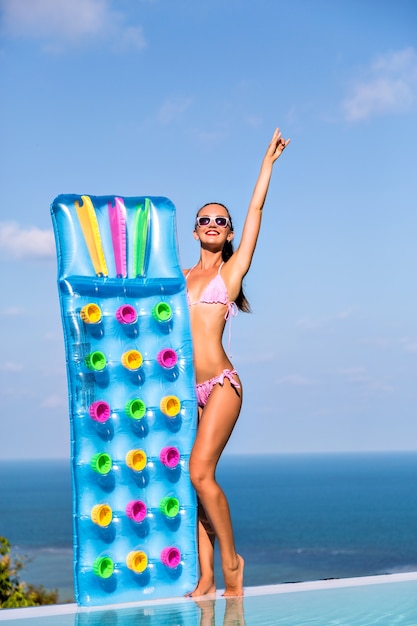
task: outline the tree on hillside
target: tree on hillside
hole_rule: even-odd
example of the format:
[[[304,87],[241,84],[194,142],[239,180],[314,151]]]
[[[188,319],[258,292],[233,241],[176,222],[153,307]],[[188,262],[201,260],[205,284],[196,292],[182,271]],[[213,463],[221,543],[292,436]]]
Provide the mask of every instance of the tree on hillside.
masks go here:
[[[20,573],[25,564],[24,560],[19,558],[11,558],[10,553],[11,549],[9,541],[4,537],[0,536],[0,608],[13,608],[54,604],[58,603],[58,590],[48,591],[42,585],[36,586],[20,581]]]

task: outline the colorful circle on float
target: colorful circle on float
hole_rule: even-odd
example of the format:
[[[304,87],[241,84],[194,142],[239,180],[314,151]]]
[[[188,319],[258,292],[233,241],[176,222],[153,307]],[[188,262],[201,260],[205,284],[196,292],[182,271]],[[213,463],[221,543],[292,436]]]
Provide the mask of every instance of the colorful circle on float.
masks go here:
[[[107,402],[103,401],[96,401],[91,404],[89,408],[89,414],[91,418],[95,421],[102,423],[106,422],[109,418],[111,413],[110,406]]]
[[[180,460],[180,455],[179,450],[175,447],[166,447],[161,450],[160,455],[160,460],[162,464],[171,469],[175,468],[178,464]]]
[[[93,303],[89,303],[83,307],[80,312],[80,316],[84,323],[89,324],[96,324],[100,322],[102,317],[101,309],[97,304]]]
[[[178,499],[174,497],[168,496],[161,500],[159,507],[161,512],[167,517],[172,518],[177,516],[179,512],[180,508],[180,504]]]
[[[127,555],[126,560],[127,567],[131,570],[136,573],[142,573],[146,568],[148,564],[148,558],[145,552],[139,550],[137,551],[132,551]]]
[[[91,468],[96,472],[103,475],[108,474],[112,467],[112,460],[109,454],[105,453],[100,453],[94,455],[91,459],[90,464]]]
[[[107,556],[102,556],[104,557],[99,557],[94,561],[93,566],[93,571],[95,575],[101,578],[106,579],[110,577],[114,571],[114,564],[112,559]]]
[[[172,316],[172,311],[171,307],[168,303],[161,301],[154,306],[152,310],[152,315],[155,320],[159,322],[167,322],[171,320]]]
[[[139,449],[134,449],[129,451],[126,455],[126,463],[129,468],[137,472],[141,471],[145,468],[147,461],[147,455],[143,450]]]
[[[160,366],[164,368],[169,369],[174,368],[178,361],[177,353],[173,349],[168,348],[160,351],[157,355],[157,361]]]
[[[181,408],[181,404],[179,398],[173,395],[169,395],[162,398],[160,402],[160,409],[163,413],[169,417],[174,417],[180,412]]]
[[[116,312],[116,319],[122,324],[134,324],[137,320],[137,313],[135,309],[132,305],[126,304],[119,307]]]
[[[124,367],[129,370],[133,371],[138,370],[141,366],[143,362],[143,358],[140,352],[136,350],[132,349],[122,354],[121,362]]]
[[[126,506],[126,513],[127,517],[133,521],[138,523],[142,522],[145,518],[147,514],[147,509],[146,505],[143,501],[137,500],[131,500]]]
[[[85,364],[87,368],[93,371],[103,371],[106,366],[107,361],[105,356],[103,352],[99,351],[94,351],[90,353],[85,357]]]
[[[161,555],[161,562],[165,565],[170,568],[174,568],[178,566],[181,560],[181,554],[178,548],[174,547],[167,547],[162,550]]]
[[[136,420],[140,420],[145,416],[146,412],[146,406],[144,402],[139,398],[135,398],[127,402],[125,406],[125,412],[131,419]]]
[[[97,525],[101,527],[107,527],[112,521],[113,515],[112,510],[110,506],[106,504],[96,504],[91,511],[91,518],[93,522]]]

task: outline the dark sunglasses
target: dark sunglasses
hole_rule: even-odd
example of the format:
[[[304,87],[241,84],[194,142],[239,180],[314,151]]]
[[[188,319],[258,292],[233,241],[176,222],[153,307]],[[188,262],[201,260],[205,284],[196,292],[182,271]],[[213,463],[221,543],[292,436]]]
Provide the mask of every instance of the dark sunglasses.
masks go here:
[[[222,216],[214,216],[216,217],[208,216],[200,216],[196,218],[196,224],[200,227],[208,226],[212,221],[218,226],[224,228],[228,226],[231,227],[231,223],[229,218]]]

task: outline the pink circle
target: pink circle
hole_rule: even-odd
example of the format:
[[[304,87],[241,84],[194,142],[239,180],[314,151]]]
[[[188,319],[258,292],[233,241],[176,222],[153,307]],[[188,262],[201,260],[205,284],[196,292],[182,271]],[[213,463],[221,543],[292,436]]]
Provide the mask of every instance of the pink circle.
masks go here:
[[[167,467],[171,468],[175,468],[178,464],[180,460],[180,453],[176,447],[166,447],[161,450],[160,455],[160,459],[163,464]]]
[[[161,560],[163,564],[170,568],[174,568],[178,566],[180,562],[181,558],[181,553],[177,548],[173,547],[167,547],[162,550],[161,555]]]
[[[168,369],[174,367],[177,363],[178,359],[177,355],[175,351],[169,348],[160,351],[157,356],[157,360],[159,364],[163,367]]]
[[[116,312],[116,318],[120,323],[125,324],[132,324],[136,322],[137,318],[137,314],[135,308],[132,306],[127,304],[119,307]]]
[[[96,401],[91,404],[89,408],[89,412],[91,419],[98,422],[103,423],[109,419],[110,415],[110,407],[108,403],[103,401]]]
[[[132,520],[136,522],[140,522],[144,520],[146,516],[147,512],[147,508],[145,503],[139,500],[133,500],[128,503],[126,507],[126,515]]]

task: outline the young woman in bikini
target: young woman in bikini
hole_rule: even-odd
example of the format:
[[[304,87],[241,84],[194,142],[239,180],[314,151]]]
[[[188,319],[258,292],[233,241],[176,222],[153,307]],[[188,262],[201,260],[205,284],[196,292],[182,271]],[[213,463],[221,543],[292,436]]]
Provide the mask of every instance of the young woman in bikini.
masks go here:
[[[242,291],[242,281],[250,267],[260,228],[263,208],[274,164],[290,141],[284,140],[277,128],[267,149],[249,206],[239,246],[234,253],[232,243],[234,235],[230,214],[224,204],[210,203],[202,207],[197,213],[194,234],[194,238],[200,242],[200,260],[192,269],[185,272],[190,313],[199,409],[199,424],[189,463],[190,477],[198,497],[199,507],[198,531],[200,578],[196,588],[188,595],[195,597],[215,592],[216,588],[214,578],[214,539],[218,539],[225,585],[225,596],[243,596],[243,558],[236,552],[228,502],[215,477],[216,466],[240,413],[242,398],[242,383],[222,345],[222,338],[226,320],[237,314],[237,310],[249,311],[249,305]]]

